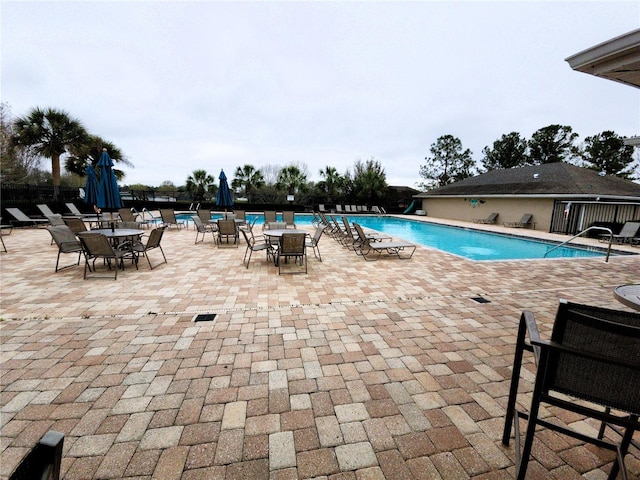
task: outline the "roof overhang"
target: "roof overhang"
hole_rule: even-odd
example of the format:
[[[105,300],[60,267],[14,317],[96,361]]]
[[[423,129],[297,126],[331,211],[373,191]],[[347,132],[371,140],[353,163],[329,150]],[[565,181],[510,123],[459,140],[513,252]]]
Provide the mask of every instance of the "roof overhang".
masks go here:
[[[571,56],[565,59],[574,70],[640,88],[640,28],[602,43]]]

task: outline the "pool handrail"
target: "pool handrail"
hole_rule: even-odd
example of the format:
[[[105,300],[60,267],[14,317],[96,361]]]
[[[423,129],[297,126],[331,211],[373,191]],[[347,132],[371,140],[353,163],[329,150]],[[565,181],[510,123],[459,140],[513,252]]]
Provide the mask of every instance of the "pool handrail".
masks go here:
[[[550,252],[559,248],[570,242],[572,240],[583,235],[583,234],[592,230],[600,230],[606,232],[610,234],[605,262],[607,264],[610,256],[611,247],[613,236],[612,230],[606,227],[595,226],[591,226],[575,235],[563,242],[548,249],[542,258],[546,258]]]

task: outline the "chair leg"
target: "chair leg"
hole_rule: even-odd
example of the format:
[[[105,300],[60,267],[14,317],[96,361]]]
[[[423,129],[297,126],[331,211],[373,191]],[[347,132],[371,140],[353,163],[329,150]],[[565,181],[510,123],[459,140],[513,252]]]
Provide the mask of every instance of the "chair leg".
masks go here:
[[[523,312],[521,316],[516,341],[516,348],[514,356],[512,375],[509,395],[506,413],[502,441],[503,445],[508,446],[514,421],[518,388],[523,355],[525,348],[526,325]]]

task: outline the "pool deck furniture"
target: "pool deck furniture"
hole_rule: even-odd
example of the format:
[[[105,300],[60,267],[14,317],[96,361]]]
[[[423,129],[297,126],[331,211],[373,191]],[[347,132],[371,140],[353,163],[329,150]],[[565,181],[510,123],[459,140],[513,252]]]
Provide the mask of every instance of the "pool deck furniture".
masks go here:
[[[504,227],[519,228],[525,228],[532,227],[533,230],[535,230],[535,222],[531,222],[533,215],[531,214],[524,214],[520,220],[516,222],[504,222]]]
[[[491,213],[488,217],[484,218],[482,218],[474,219],[473,222],[479,224],[491,224],[491,225],[495,224],[499,215],[499,213]]]
[[[615,287],[614,292],[614,297],[619,301],[625,305],[636,310],[640,310],[640,284],[626,284]]]
[[[613,451],[614,461],[607,480],[615,480],[620,468],[625,473],[624,458],[633,439],[634,431],[640,431],[640,373],[637,353],[640,348],[640,314],[568,302],[560,300],[550,339],[541,339],[533,312],[526,310],[522,312],[516,338],[516,344],[510,390],[506,411],[502,442],[505,447],[509,445],[512,429],[515,437],[516,479],[525,480],[537,426]],[[521,410],[517,401],[524,351],[532,353],[537,367],[534,371],[534,385],[528,411]],[[548,420],[548,411],[557,411],[560,418],[572,415],[594,419],[602,423],[599,432],[592,433]],[[620,430],[623,437],[603,439],[606,425]],[[522,445],[519,425],[522,419],[527,422]]]
[[[606,243],[610,240],[614,243],[618,244],[622,244],[626,243],[633,244],[640,240],[637,236],[640,229],[640,222],[636,221],[626,221],[619,233],[614,235],[604,234],[600,235],[599,238],[600,241]]]
[[[7,208],[6,211],[15,219],[11,221],[11,224],[15,226],[14,222],[18,223],[18,225],[25,225],[36,226],[45,225],[49,223],[48,219],[39,217],[33,218],[28,216],[18,208]]]

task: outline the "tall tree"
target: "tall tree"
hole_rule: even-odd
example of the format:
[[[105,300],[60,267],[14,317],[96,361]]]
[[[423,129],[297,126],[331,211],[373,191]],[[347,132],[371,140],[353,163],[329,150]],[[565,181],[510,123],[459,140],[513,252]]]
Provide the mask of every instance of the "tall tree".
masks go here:
[[[42,173],[39,169],[40,163],[40,157],[34,154],[31,148],[18,148],[13,141],[13,123],[11,116],[10,107],[6,102],[0,105],[0,177],[3,182],[12,183],[31,183],[40,178]]]
[[[484,157],[482,161],[482,165],[486,171],[498,169],[506,169],[524,166],[528,163],[527,148],[527,140],[521,137],[518,132],[512,132],[508,134],[503,134],[501,138],[493,142],[493,149],[486,145],[482,151]]]
[[[630,180],[634,179],[633,173],[635,168],[633,155],[635,148],[630,145],[625,145],[623,138],[611,131],[605,131],[596,135],[585,138],[581,152],[581,157],[587,168],[606,173],[608,175],[614,175]]]
[[[54,197],[57,197],[60,184],[60,157],[70,149],[82,145],[88,135],[86,130],[79,120],[70,117],[67,112],[51,108],[44,110],[35,107],[27,117],[19,117],[14,123],[14,142],[21,147],[32,148],[35,153],[43,157],[51,159],[54,191]]]
[[[579,134],[573,132],[571,127],[554,124],[538,129],[532,136],[528,143],[529,149],[530,163],[536,165],[563,161],[567,162],[573,158],[577,153],[577,149],[574,143]]]
[[[418,185],[423,188],[430,188],[442,186],[458,181],[471,176],[474,174],[474,161],[471,157],[472,153],[470,149],[463,149],[461,140],[451,135],[445,135],[440,137],[431,145],[430,150],[432,157],[425,157],[426,164],[420,166],[419,175],[427,181]]]
[[[293,195],[299,192],[303,192],[306,190],[307,182],[307,178],[298,166],[290,165],[289,166],[282,168],[278,177],[278,180],[276,185],[278,189],[283,190],[289,195]]]
[[[65,169],[69,172],[81,176],[85,176],[85,170],[88,165],[96,166],[102,152],[103,148],[106,148],[111,158],[116,165],[120,164],[132,167],[133,165],[123,154],[121,150],[113,143],[95,135],[88,135],[85,141],[80,145],[74,146],[69,149],[69,155],[65,161]],[[122,182],[126,174],[120,169],[114,167],[113,171],[117,179]]]
[[[380,203],[380,201],[386,197],[387,190],[386,175],[381,163],[372,157],[364,162],[357,160],[354,164],[353,184],[354,200],[359,204],[371,205]]]
[[[199,169],[193,171],[186,181],[186,189],[192,196],[195,201],[202,201],[206,199],[208,193],[211,193],[212,189],[215,184],[215,180],[213,176],[207,173],[206,170]]]
[[[252,201],[253,193],[255,189],[263,187],[265,183],[262,172],[256,169],[253,165],[246,164],[242,167],[237,167],[234,178],[231,183],[232,188],[236,189],[239,188],[243,190],[243,194],[250,202]]]
[[[340,184],[340,175],[335,167],[327,166],[323,169],[320,169],[319,173],[324,179],[318,184],[318,188],[324,192],[327,196],[327,200],[330,202],[336,198]]]

